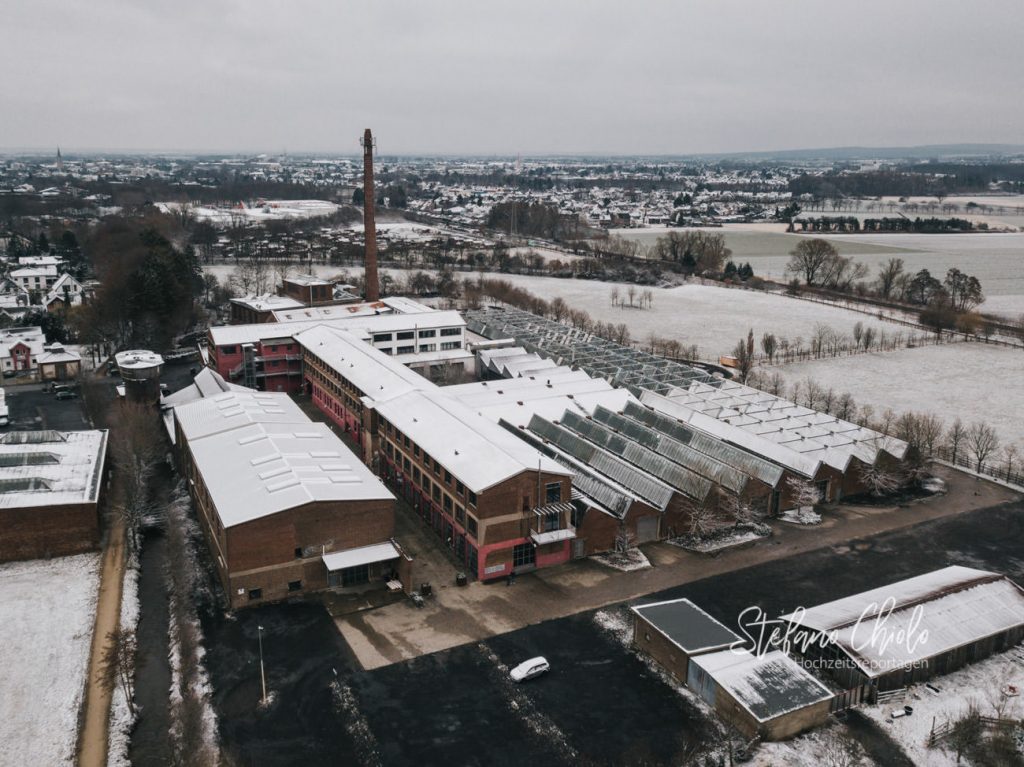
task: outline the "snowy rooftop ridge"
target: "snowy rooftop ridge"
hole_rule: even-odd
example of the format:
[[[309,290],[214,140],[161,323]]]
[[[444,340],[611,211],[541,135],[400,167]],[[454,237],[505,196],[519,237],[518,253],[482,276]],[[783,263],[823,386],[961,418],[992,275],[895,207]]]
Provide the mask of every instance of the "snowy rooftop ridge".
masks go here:
[[[1001,574],[957,566],[952,566],[855,595],[787,615],[782,618],[797,625],[834,635],[837,643],[869,677],[879,676],[903,667],[907,664],[931,657],[1024,624],[1024,590]],[[879,627],[889,636],[906,635],[912,640],[886,643],[868,641]]]

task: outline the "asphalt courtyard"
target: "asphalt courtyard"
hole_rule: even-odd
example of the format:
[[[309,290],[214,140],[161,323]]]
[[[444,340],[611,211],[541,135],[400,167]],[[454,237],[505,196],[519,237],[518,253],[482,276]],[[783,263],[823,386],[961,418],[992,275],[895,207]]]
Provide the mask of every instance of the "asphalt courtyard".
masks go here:
[[[481,622],[504,605],[516,604],[524,615],[552,613],[543,602],[576,614],[536,622],[436,652],[367,669],[337,631],[326,611],[317,604],[279,605],[205,616],[209,664],[224,749],[242,765],[313,764],[638,764],[686,764],[704,749],[722,742],[715,723],[687,696],[630,651],[621,633],[608,630],[609,621],[626,626],[628,604],[643,593],[643,601],[686,596],[731,627],[742,610],[755,605],[772,615],[843,596],[954,563],[1004,572],[1024,584],[1024,502],[999,500],[990,508],[942,515],[890,531],[845,536],[828,542],[827,529],[819,529],[820,546],[801,551],[796,540],[769,544],[701,560],[694,579],[665,588],[650,574],[689,565],[659,563],[649,571],[608,575],[603,588],[586,587],[596,565],[577,562],[573,586],[563,574],[557,584],[536,575],[520,578],[514,586],[483,586],[474,621]],[[507,680],[507,668],[538,653],[550,659],[552,673],[518,687]],[[261,625],[271,704],[260,707],[257,625]],[[430,612],[402,604],[412,625],[430,620]],[[759,548],[783,553],[758,562]],[[858,518],[871,522],[881,511]],[[923,504],[896,512],[915,513]],[[592,600],[608,605],[595,611]]]

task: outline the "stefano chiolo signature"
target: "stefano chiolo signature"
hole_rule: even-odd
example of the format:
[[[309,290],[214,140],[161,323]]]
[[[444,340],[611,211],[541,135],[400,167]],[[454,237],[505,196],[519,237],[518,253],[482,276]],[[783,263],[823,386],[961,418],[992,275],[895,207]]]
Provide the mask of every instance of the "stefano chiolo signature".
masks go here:
[[[891,649],[904,652],[911,658],[917,649],[928,641],[928,630],[920,628],[924,613],[922,604],[915,606],[907,618],[892,619],[893,614],[896,610],[896,600],[890,596],[880,604],[876,602],[869,603],[852,624],[824,632],[805,628],[802,624],[807,611],[802,606],[796,609],[789,620],[768,617],[764,610],[756,606],[745,608],[738,617],[739,629],[744,638],[731,646],[735,652],[745,651],[747,643],[752,644],[754,653],[763,654],[773,649],[804,654],[815,645],[822,647],[838,644],[842,634],[845,638],[845,644],[858,654],[870,647],[875,655],[881,656]]]

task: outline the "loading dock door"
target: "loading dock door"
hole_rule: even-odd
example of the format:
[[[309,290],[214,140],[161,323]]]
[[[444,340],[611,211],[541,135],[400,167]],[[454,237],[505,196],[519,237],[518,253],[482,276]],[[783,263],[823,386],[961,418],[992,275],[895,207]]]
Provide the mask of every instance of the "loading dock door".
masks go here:
[[[637,525],[637,543],[641,544],[656,541],[658,538],[658,525],[659,521],[658,517],[650,516],[652,517],[644,517],[639,519]]]

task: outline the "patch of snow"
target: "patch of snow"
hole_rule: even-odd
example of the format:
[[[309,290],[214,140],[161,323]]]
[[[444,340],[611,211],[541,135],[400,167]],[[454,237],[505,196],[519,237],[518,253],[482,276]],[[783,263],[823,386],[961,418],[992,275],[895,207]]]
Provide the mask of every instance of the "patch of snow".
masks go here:
[[[129,750],[131,734],[138,716],[130,710],[128,702],[119,684],[113,689],[109,726],[108,759],[108,767],[130,767]],[[138,591],[139,568],[137,562],[131,562],[126,567],[124,578],[119,627],[135,631],[138,624],[140,607]]]
[[[49,560],[37,560],[0,565],[0,647],[3,653],[0,668],[0,765],[72,765],[75,761],[80,709],[85,688],[98,593],[100,554],[92,553]]]
[[[996,716],[1000,708],[1003,717],[1019,719],[1024,715],[1024,705],[1020,697],[1006,697],[1000,691],[1007,685],[1024,686],[1024,654],[1019,647],[946,675],[935,678],[929,682],[938,692],[923,684],[910,687],[903,696],[890,699],[881,704],[861,709],[893,737],[916,764],[927,764],[936,767],[952,767],[957,764],[954,753],[940,748],[929,748],[927,742],[934,723],[936,727],[963,714],[974,704],[983,716]],[[913,706],[913,715],[892,719],[891,712],[905,705]]]
[[[690,536],[668,539],[668,543],[690,551],[701,553],[710,553],[751,542],[766,537],[770,534],[770,528],[764,529],[743,529],[733,530],[723,534],[715,534],[703,539],[697,539]]]
[[[787,741],[762,743],[757,748],[750,763],[751,767],[822,767],[828,765],[844,765],[844,767],[871,767],[874,763],[864,752],[861,746],[847,731],[844,725],[834,722],[819,729]]]
[[[635,571],[651,567],[650,563],[646,556],[637,548],[633,548],[625,553],[617,552],[610,552],[594,555],[591,558],[603,565],[620,571],[627,572]]]
[[[814,511],[812,507],[801,507],[801,508],[789,510],[782,513],[779,518],[783,521],[800,525],[812,525],[819,524],[822,519],[821,515]]]
[[[947,485],[945,481],[937,477],[932,477],[923,481],[921,484],[922,489],[930,493],[945,493],[947,490]]]

